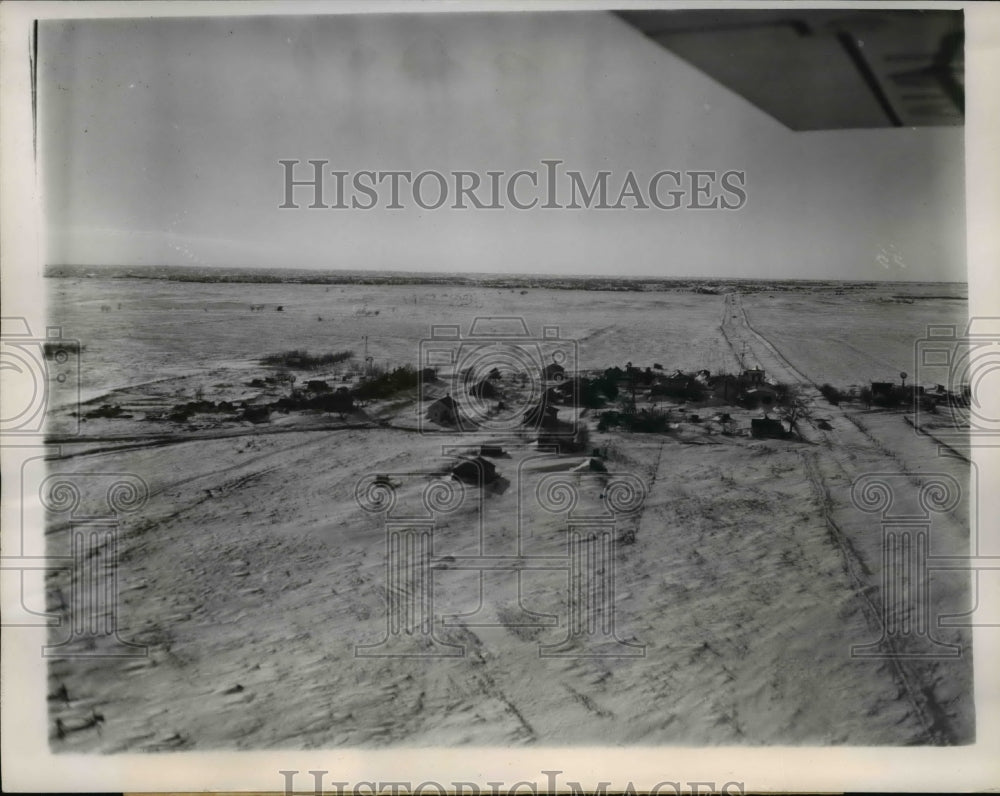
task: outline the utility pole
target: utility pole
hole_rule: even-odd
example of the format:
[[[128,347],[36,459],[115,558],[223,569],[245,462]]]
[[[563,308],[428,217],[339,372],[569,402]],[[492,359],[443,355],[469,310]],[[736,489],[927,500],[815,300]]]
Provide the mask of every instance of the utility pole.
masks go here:
[[[371,377],[373,368],[374,358],[368,355],[368,335],[363,335],[364,345],[364,360],[365,374],[367,377]]]

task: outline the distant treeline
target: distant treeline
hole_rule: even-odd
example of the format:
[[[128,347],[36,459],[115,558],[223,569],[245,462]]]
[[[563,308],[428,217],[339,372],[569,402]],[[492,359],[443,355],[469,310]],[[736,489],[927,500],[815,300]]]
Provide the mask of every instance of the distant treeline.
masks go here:
[[[184,266],[147,266],[137,267],[115,266],[50,265],[45,268],[45,277],[60,278],[149,279],[185,282],[224,283],[355,285],[421,285],[460,286],[502,289],[551,289],[638,292],[688,291],[712,294],[736,291],[745,293],[808,290],[831,287],[841,290],[863,290],[892,284],[912,285],[921,283],[885,282],[852,282],[833,280],[778,280],[702,277],[685,277],[665,278],[504,274],[443,273],[379,271],[286,269],[268,269]]]

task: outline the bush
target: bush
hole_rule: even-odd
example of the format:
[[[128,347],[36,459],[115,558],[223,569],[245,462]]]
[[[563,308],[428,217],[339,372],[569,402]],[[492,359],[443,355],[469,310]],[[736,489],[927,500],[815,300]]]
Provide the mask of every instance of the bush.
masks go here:
[[[108,404],[105,404],[100,407],[87,413],[84,417],[91,418],[114,418],[123,416],[123,411],[120,406]]]
[[[176,422],[185,422],[196,414],[219,413],[232,413],[236,411],[236,407],[231,403],[227,401],[216,403],[206,400],[194,401],[175,405],[167,415],[167,419]]]
[[[843,392],[832,386],[830,384],[824,383],[819,388],[822,395],[829,403],[835,406],[839,405],[841,401],[845,399],[845,396]]]
[[[665,412],[644,410],[637,413],[609,411],[601,413],[598,423],[598,431],[605,431],[611,428],[621,427],[628,431],[640,433],[663,433],[669,431],[669,414]]]

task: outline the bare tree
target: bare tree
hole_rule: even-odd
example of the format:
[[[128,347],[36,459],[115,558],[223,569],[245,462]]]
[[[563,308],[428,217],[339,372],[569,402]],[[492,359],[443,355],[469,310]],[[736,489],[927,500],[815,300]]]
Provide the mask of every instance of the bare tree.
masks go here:
[[[810,417],[811,408],[808,399],[804,396],[800,385],[789,385],[779,397],[775,409],[780,419],[788,422],[791,431],[801,436],[797,425],[799,420]]]

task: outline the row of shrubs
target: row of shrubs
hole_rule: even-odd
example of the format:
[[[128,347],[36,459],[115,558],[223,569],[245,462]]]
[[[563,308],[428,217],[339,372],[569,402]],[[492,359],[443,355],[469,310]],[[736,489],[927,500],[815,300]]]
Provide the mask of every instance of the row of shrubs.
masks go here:
[[[228,414],[236,412],[239,406],[227,401],[214,402],[206,400],[198,400],[175,405],[165,418],[171,421],[178,422],[186,421],[195,414],[216,413]]]
[[[868,406],[874,405],[885,408],[908,407],[916,400],[923,411],[936,413],[940,396],[926,394],[920,388],[897,386],[893,386],[889,391],[881,391],[874,394],[869,386],[857,387],[853,386],[844,391],[825,383],[819,387],[821,393],[828,402],[835,406],[842,402],[853,401],[863,402]]]
[[[622,428],[628,431],[644,433],[662,433],[669,430],[670,417],[667,412],[643,410],[639,412],[629,412],[607,411],[601,413],[598,423],[598,431],[606,431],[613,428]]]

